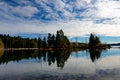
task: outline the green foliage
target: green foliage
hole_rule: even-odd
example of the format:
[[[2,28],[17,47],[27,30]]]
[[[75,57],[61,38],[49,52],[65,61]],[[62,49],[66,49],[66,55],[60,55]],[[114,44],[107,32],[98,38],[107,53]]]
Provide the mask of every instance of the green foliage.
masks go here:
[[[70,43],[67,37],[63,35],[65,34],[64,33],[62,29],[60,31],[59,29],[56,33],[56,37],[54,34],[48,33],[47,42],[48,49],[49,48],[67,48],[68,47]]]
[[[39,37],[38,39],[38,43],[37,44],[38,48],[41,48],[42,42],[42,41]]]
[[[62,40],[63,46],[63,47],[67,48],[70,44],[70,43],[67,37],[65,35]]]
[[[70,43],[68,39],[64,34],[63,30],[58,30],[60,31],[57,31],[56,37],[55,46],[59,48],[65,48],[69,47]]]
[[[15,37],[17,36],[12,37],[8,35],[0,35],[1,40],[0,41],[0,47],[4,47],[5,44],[5,48],[65,48],[69,47],[70,43],[68,39],[64,34],[63,30],[58,30],[56,34],[56,37],[54,34],[48,33],[48,35],[47,40],[45,37],[43,40],[40,38],[36,39],[36,38],[31,39],[29,38],[23,38],[19,36]],[[2,39],[3,40],[3,44],[2,45]]]
[[[36,39],[23,38],[19,36],[15,37],[17,36],[12,37],[8,35],[0,35],[0,37],[2,40],[4,44],[4,47],[7,48],[33,48],[37,47],[37,39],[35,38]]]
[[[50,48],[52,43],[52,36],[49,32],[48,34],[47,42],[48,44],[48,48]]]
[[[93,34],[91,34],[89,40],[89,46],[94,46],[95,44],[95,39]]]
[[[95,44],[97,44],[101,43],[99,37],[96,36],[95,39]]]
[[[54,48],[55,46],[55,35],[52,35],[51,40],[51,47]]]
[[[47,48],[46,38],[44,37],[42,44],[42,48]]]
[[[91,33],[89,40],[89,47],[94,47],[99,44],[101,43],[101,42],[98,36],[96,36],[92,34]]]

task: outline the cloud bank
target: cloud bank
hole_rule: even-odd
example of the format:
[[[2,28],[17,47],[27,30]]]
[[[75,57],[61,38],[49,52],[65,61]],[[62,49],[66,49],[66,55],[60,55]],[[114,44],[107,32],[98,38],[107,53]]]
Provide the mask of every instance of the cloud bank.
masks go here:
[[[87,35],[91,33],[95,33],[100,35],[115,36],[120,36],[120,12],[120,1],[118,0],[73,0],[75,1],[71,0],[20,0],[22,1],[13,0],[9,1],[5,0],[1,0],[0,3],[0,33],[7,34],[29,33],[54,33],[59,29],[63,29],[66,35],[69,36],[73,37],[74,36],[82,36]]]

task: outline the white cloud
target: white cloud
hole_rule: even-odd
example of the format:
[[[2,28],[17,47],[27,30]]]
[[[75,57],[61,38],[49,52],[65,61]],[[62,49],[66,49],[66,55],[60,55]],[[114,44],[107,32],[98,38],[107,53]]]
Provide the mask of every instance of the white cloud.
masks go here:
[[[55,9],[58,10],[56,11],[63,10],[65,8],[66,4],[61,0],[54,0]]]
[[[56,1],[50,0],[35,0],[35,2],[39,5],[37,6],[42,7],[42,9],[46,12],[47,12],[46,16],[44,13],[38,16],[45,16],[45,18],[50,19],[55,19],[53,20],[59,19],[59,16],[57,12],[55,11],[57,10],[53,10],[50,6],[47,5],[51,5]],[[54,3],[54,5],[55,5],[55,4]]]
[[[3,3],[5,2],[0,2],[0,9],[3,11],[0,11],[0,12],[9,13],[10,13],[10,10],[14,7],[7,5],[9,4]],[[3,8],[3,6],[4,6],[4,7]]]
[[[0,11],[0,16],[6,18],[7,19],[11,19],[12,21],[13,18],[16,19],[18,18],[14,16],[14,14],[18,15],[22,17],[30,17],[34,16],[34,13],[35,15],[38,11],[39,13],[39,11],[36,7],[28,5],[29,6],[20,6],[14,7],[10,5],[8,5],[8,4],[4,2],[0,2],[0,9],[3,11]]]
[[[31,6],[17,6],[19,7],[15,7],[11,10],[16,14],[18,14],[25,17],[31,17],[36,13],[40,11],[35,7]]]
[[[98,18],[96,14],[97,12],[96,8],[92,7],[85,10],[85,11],[80,14],[80,16],[81,16],[85,17],[86,20],[87,17],[88,21],[89,19],[94,21],[95,20]],[[84,19],[84,18],[83,18],[83,19]]]
[[[120,12],[120,1],[106,0],[98,0],[93,4],[92,5],[91,0],[81,0],[72,1],[68,3],[65,2],[67,1],[59,0],[35,0],[37,5],[37,7],[32,4],[31,6],[31,4],[23,6],[20,6],[14,7],[4,2],[0,2],[0,9],[1,9],[0,13],[0,17],[4,17],[9,23],[6,23],[6,21],[0,22],[0,33],[37,33],[44,32],[49,33],[47,32],[54,33],[59,29],[63,29],[64,30],[66,35],[71,36],[77,36],[89,34],[92,32],[99,34],[113,36],[119,36],[120,34]],[[45,18],[49,18],[55,20],[59,19],[57,20],[59,21],[55,21],[47,23],[43,23],[38,20],[34,21],[27,21],[23,19],[16,17],[13,15],[15,14],[26,17],[31,17],[35,14],[41,11],[37,9],[40,7],[40,8],[42,7],[48,14],[41,13],[40,16],[45,16]],[[101,18],[109,18],[112,20],[106,20],[102,23],[96,24],[98,23],[94,23],[94,21],[99,20],[103,19]],[[88,9],[81,11],[83,12],[76,12],[72,10],[77,9],[81,9],[83,8],[87,8]],[[62,13],[63,21],[61,20],[59,14],[56,12],[58,12],[61,11]],[[80,16],[85,17],[80,20],[76,19],[76,15],[78,17]],[[9,21],[11,20],[16,20],[16,23],[12,22],[11,23]],[[50,7],[53,6],[55,7]],[[112,25],[110,24],[113,23]],[[104,24],[105,23],[107,24]]]
[[[109,24],[119,24],[120,18],[120,13],[119,15],[120,11],[120,1],[118,0],[97,0],[93,3],[95,4],[91,3],[91,1],[87,2],[84,1],[83,3],[84,3],[86,4],[79,5],[80,9],[81,7],[86,8],[87,6],[87,9],[79,14],[79,15],[84,17],[83,20],[92,20],[90,21],[102,20],[102,19],[105,21],[101,21],[104,25],[104,23]],[[109,18],[110,19],[112,20],[106,20]],[[78,4],[80,3],[81,4],[82,2],[81,3],[79,1]],[[107,19],[105,20],[103,19]]]
[[[120,29],[119,24],[112,24],[114,25],[106,24],[96,24],[91,21],[84,21],[74,20],[70,20],[72,21],[68,21],[64,22],[65,21],[55,22],[44,23],[37,21],[27,21],[23,22],[25,21],[18,23],[20,22],[14,23],[6,23],[0,22],[1,26],[0,24],[0,33],[12,34],[23,33],[53,33],[55,34],[57,30],[62,29],[63,29],[63,30],[65,33],[65,35],[73,37],[76,36],[83,36],[87,34],[94,33],[101,35],[112,36],[118,36],[120,35],[120,31],[119,31]]]
[[[41,14],[38,16],[46,16],[44,17],[49,18],[54,20],[58,19],[58,21],[61,17],[61,16],[65,19],[69,19],[73,18],[71,19],[78,17],[82,17],[80,16],[84,17],[83,20],[92,20],[92,21],[104,18],[113,18],[115,21],[117,17],[117,21],[120,17],[120,8],[119,4],[120,6],[120,1],[112,0],[98,0],[94,1],[94,4],[92,3],[93,1],[91,0],[83,0],[69,1],[69,3],[66,2],[68,1],[58,0],[35,0],[35,2],[39,5],[35,6],[30,1],[24,0],[26,1],[21,1],[17,3],[21,4],[25,4],[25,6],[20,6],[14,7],[4,3],[4,6],[1,1],[0,4],[0,9],[4,9],[4,10],[6,14],[9,13],[11,15],[15,14],[19,14],[21,16],[27,17],[31,17],[38,12],[42,11],[41,10],[40,8],[38,11],[37,6],[42,7],[45,12],[47,12],[47,14]],[[78,10],[82,9],[86,9],[87,10],[79,11],[75,11],[75,9],[79,9]],[[59,10],[61,13],[61,15],[58,14]],[[112,24],[112,19],[111,22]],[[15,1],[17,2],[16,0]]]
[[[78,9],[86,8],[90,6],[91,4],[91,0],[76,0],[75,4]]]
[[[23,5],[28,6],[29,5],[33,5],[33,3],[29,0],[18,0],[20,1],[16,0],[12,0],[14,1],[18,4],[22,6]]]
[[[40,6],[47,12],[52,13],[53,11],[50,6],[46,5],[49,4],[53,3],[50,1],[52,0],[35,0],[36,3],[40,5],[38,6]]]
[[[105,0],[103,1],[101,0],[97,2],[96,6],[98,10],[97,14],[99,17],[108,18],[117,18],[115,17],[119,18],[118,17],[120,18],[120,13],[119,15],[120,11],[120,1],[115,1]]]
[[[10,19],[10,21],[13,20],[18,20],[18,18],[13,15],[13,12],[11,12],[13,9],[13,7],[3,2],[0,2],[0,17],[1,19],[0,20],[4,20],[4,19],[9,22]],[[3,8],[3,6],[4,6],[4,7]]]

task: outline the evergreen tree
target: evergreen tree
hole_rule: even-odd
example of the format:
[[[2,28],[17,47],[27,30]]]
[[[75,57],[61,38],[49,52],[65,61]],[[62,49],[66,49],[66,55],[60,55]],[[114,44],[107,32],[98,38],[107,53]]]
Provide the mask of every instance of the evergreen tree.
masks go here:
[[[67,37],[65,35],[63,38],[62,44],[63,42],[63,47],[67,48],[68,46],[69,48],[70,43]]]
[[[55,37],[56,36],[52,35],[51,40],[51,47],[53,47],[54,49],[55,45]]]
[[[101,43],[99,37],[92,34],[91,33],[89,40],[89,47],[95,47],[96,45]]]
[[[52,34],[48,33],[47,44],[48,44],[48,48],[51,47],[51,42],[52,44],[51,39],[51,35]]]
[[[56,36],[55,46],[56,48],[60,47],[61,37],[60,36],[60,32],[58,30]]]
[[[38,38],[38,42],[37,45],[38,43],[38,47],[40,50],[42,43],[42,42],[41,38]]]
[[[89,46],[91,47],[95,45],[95,40],[94,42],[95,39],[93,34],[91,34],[89,40]]]
[[[55,43],[56,47],[61,48],[67,48],[68,47],[70,43],[67,37],[63,35],[65,34],[64,33],[62,29],[58,31],[57,30],[56,38],[56,42]]]
[[[101,43],[99,37],[96,36],[95,39],[95,44],[97,44]]]
[[[16,36],[12,37],[8,35],[0,35],[0,37],[2,40],[5,48],[37,48],[35,47],[41,48],[43,45],[43,47],[47,47],[48,45],[48,48],[64,48],[68,47],[70,42],[69,42],[68,38],[64,35],[64,33],[62,29],[60,30],[58,30],[55,37],[55,35],[51,35],[49,32],[47,39],[45,37],[42,41],[41,38],[36,39],[36,38],[31,39],[29,38],[23,38],[19,36]]]
[[[47,47],[46,38],[44,36],[42,44],[42,48],[46,48]]]

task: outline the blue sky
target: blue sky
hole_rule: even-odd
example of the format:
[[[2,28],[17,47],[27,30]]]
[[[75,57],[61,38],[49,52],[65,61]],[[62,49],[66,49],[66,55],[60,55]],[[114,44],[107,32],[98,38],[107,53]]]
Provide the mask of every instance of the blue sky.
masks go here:
[[[70,37],[83,36],[91,34],[89,33],[94,33],[100,36],[106,36],[115,37],[119,37],[120,35],[120,0],[0,0],[0,33],[3,34],[21,34],[25,33],[29,34],[44,33],[56,33],[57,30],[62,29],[63,29],[66,35]],[[120,39],[116,40],[119,41]]]

